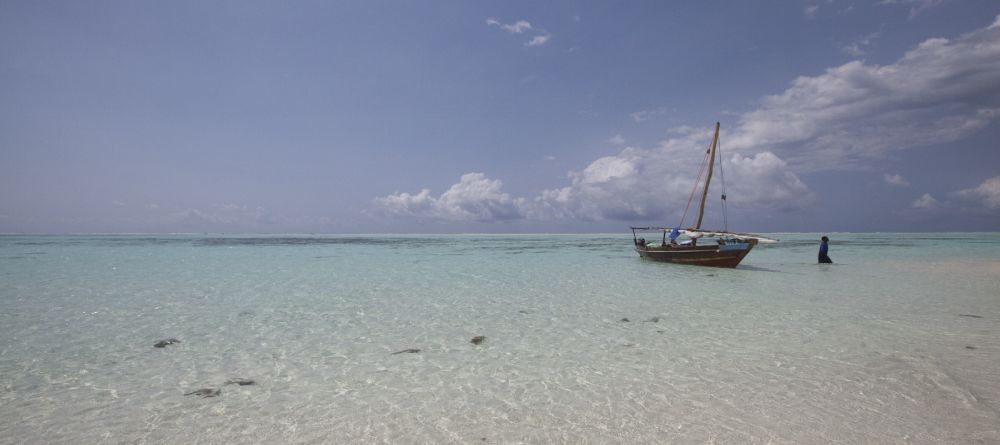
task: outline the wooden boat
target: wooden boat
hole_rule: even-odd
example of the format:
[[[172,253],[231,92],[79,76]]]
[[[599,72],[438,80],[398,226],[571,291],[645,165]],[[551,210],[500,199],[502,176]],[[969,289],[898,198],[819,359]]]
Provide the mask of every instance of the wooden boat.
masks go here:
[[[705,266],[735,268],[751,250],[760,242],[777,242],[777,240],[753,234],[731,232],[727,230],[711,231],[701,229],[704,213],[705,203],[713,173],[719,138],[720,123],[717,122],[711,144],[706,154],[707,170],[696,222],[693,227],[683,230],[679,228],[683,223],[684,216],[678,228],[660,227],[631,227],[634,241],[634,248],[641,258],[655,261]],[[662,242],[658,245],[653,245],[636,235],[636,230],[655,231],[662,232]],[[722,208],[724,213],[726,197],[723,178]],[[693,198],[702,175],[700,171],[691,198]],[[677,242],[677,238],[682,234],[688,237],[687,241]],[[699,243],[704,237],[708,239]],[[703,163],[702,172],[706,168]],[[689,199],[688,209],[692,200]]]

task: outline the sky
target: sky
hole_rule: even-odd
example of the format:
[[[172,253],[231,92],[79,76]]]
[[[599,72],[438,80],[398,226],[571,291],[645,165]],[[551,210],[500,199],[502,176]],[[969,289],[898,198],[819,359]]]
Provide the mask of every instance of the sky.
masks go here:
[[[0,1],[0,233],[425,233],[624,232],[632,225],[692,226],[694,210],[684,212],[716,122],[721,122],[720,163],[715,170],[703,227],[744,232],[1000,231],[1000,3],[994,0],[642,1],[618,2],[566,1],[295,1],[40,1]],[[722,213],[723,178],[727,213]]]

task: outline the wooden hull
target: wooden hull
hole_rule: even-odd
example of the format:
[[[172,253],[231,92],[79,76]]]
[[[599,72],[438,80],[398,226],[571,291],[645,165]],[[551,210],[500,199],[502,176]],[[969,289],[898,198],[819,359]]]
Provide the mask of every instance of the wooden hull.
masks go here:
[[[735,268],[756,244],[756,240],[751,240],[745,243],[719,245],[714,243],[701,246],[667,246],[663,247],[643,246],[634,246],[636,250],[642,258],[654,261],[714,267]]]

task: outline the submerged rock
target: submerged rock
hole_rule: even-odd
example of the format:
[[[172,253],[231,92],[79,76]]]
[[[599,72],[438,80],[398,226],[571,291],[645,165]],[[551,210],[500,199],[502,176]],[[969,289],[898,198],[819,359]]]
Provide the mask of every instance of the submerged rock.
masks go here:
[[[224,383],[227,385],[232,384],[236,384],[240,386],[255,385],[255,381],[250,379],[240,378],[231,378]]]
[[[393,355],[405,353],[417,353],[421,352],[421,349],[413,348],[409,348],[411,349],[406,349],[391,353],[391,355]]]
[[[623,318],[619,321],[622,322],[629,322],[631,321],[627,318]]]
[[[201,396],[202,398],[215,397],[221,395],[221,389],[208,388],[204,388],[184,394],[185,396],[194,395]]]
[[[167,339],[156,342],[153,346],[157,348],[163,348],[169,345],[177,344],[181,341],[176,339],[170,338],[172,339]]]
[[[973,350],[977,349],[977,348],[973,346],[967,346],[969,345],[965,346],[966,349]]]
[[[475,336],[469,341],[472,343],[476,345],[478,345],[482,343],[486,338],[485,336]]]

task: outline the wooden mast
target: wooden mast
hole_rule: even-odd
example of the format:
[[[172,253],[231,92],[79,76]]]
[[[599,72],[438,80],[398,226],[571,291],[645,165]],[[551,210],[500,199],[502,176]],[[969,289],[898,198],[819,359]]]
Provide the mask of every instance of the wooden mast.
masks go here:
[[[694,227],[696,230],[701,228],[706,198],[708,193],[710,181],[712,177],[714,162],[720,127],[720,123],[717,121],[712,142],[710,148],[710,156],[708,166],[708,171],[700,203],[697,221]]]

